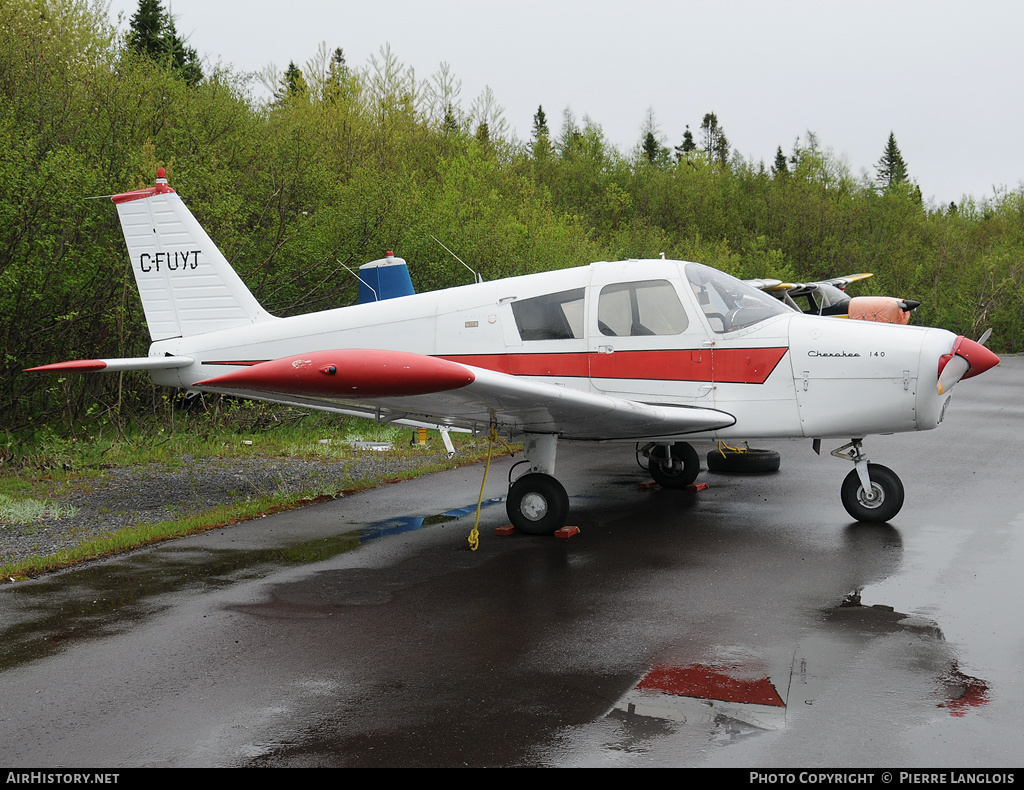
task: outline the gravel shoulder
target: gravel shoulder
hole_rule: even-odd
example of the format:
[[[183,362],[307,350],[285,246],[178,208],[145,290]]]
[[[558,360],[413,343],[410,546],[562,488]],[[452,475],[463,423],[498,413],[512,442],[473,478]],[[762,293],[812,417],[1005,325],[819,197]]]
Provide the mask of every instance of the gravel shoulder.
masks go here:
[[[47,500],[61,515],[55,518],[51,513],[28,524],[0,519],[0,564],[53,554],[124,527],[170,520],[207,511],[218,506],[244,502],[267,495],[308,496],[336,495],[354,488],[366,488],[437,465],[458,466],[459,458],[448,462],[443,455],[425,450],[422,454],[366,451],[353,451],[345,458],[326,460],[305,460],[293,458],[268,458],[196,459],[184,456],[177,464],[152,464],[102,470],[102,474],[56,485]]]

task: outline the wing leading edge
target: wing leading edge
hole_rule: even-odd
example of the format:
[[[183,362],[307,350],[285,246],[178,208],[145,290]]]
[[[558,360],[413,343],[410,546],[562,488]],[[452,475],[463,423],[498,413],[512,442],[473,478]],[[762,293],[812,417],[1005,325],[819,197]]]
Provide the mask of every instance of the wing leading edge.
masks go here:
[[[263,362],[193,384],[197,388],[248,397],[365,414],[379,413],[388,420],[416,421],[476,430],[486,428],[493,419],[501,429],[517,432],[554,433],[568,439],[648,439],[714,430],[732,425],[736,419],[726,412],[698,407],[647,404],[479,368],[433,357],[405,352],[359,349],[343,349],[317,352]]]

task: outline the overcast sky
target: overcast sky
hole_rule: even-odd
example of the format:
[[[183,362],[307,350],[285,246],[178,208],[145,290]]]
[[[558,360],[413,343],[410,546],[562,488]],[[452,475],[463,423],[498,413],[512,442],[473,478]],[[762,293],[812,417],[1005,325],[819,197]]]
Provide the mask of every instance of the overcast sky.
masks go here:
[[[822,145],[845,159],[855,177],[866,171],[871,175],[892,130],[913,178],[926,198],[940,203],[992,196],[994,187],[1019,188],[1024,182],[1022,79],[1024,75],[1024,2],[987,0],[860,0],[856,3],[825,0],[723,0],[719,2],[594,0],[513,0],[501,4],[467,0],[389,0],[385,2],[310,0],[163,0],[171,8],[178,28],[207,64],[231,64],[239,71],[257,71],[274,62],[282,71],[291,60],[302,66],[322,42],[344,49],[349,67],[362,67],[387,43],[403,65],[414,67],[418,78],[427,78],[445,61],[462,84],[461,103],[464,109],[489,85],[518,137],[527,139],[538,104],[544,107],[553,135],[560,129],[563,108],[570,107],[578,119],[588,115],[625,154],[637,146],[648,108],[652,109],[666,145],[679,145],[687,123],[696,136],[704,113],[715,112],[733,148],[749,160],[770,165],[779,144],[788,155],[797,137],[813,131]],[[124,14],[124,25],[137,8],[137,0],[112,0],[111,15]]]

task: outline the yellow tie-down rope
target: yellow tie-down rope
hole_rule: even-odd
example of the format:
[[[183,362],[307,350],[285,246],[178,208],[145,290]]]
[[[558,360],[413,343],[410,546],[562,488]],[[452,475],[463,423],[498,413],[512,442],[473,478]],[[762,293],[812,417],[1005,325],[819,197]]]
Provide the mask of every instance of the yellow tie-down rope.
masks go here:
[[[736,453],[744,453],[748,451],[749,447],[747,442],[743,442],[744,447],[733,447],[722,441],[718,441],[718,451],[725,459],[725,450]]]
[[[510,454],[515,454],[512,449],[497,433],[496,423],[492,422],[490,426],[490,432],[487,459],[479,496],[474,527],[470,533],[468,539],[469,546],[472,551],[477,551],[479,543],[479,534],[478,529],[482,504],[482,500],[491,458],[491,452],[496,441],[503,444]]]

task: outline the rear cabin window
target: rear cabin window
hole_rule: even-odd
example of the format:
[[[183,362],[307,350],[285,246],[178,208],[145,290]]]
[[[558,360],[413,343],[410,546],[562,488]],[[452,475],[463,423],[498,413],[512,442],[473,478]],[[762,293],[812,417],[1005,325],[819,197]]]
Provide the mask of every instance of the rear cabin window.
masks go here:
[[[582,338],[584,333],[584,287],[517,301],[511,305],[520,336],[523,341]]]
[[[598,328],[603,335],[617,337],[655,335],[675,335],[686,331],[688,320],[675,289],[668,281],[654,280],[610,285],[601,289],[598,310]]]

